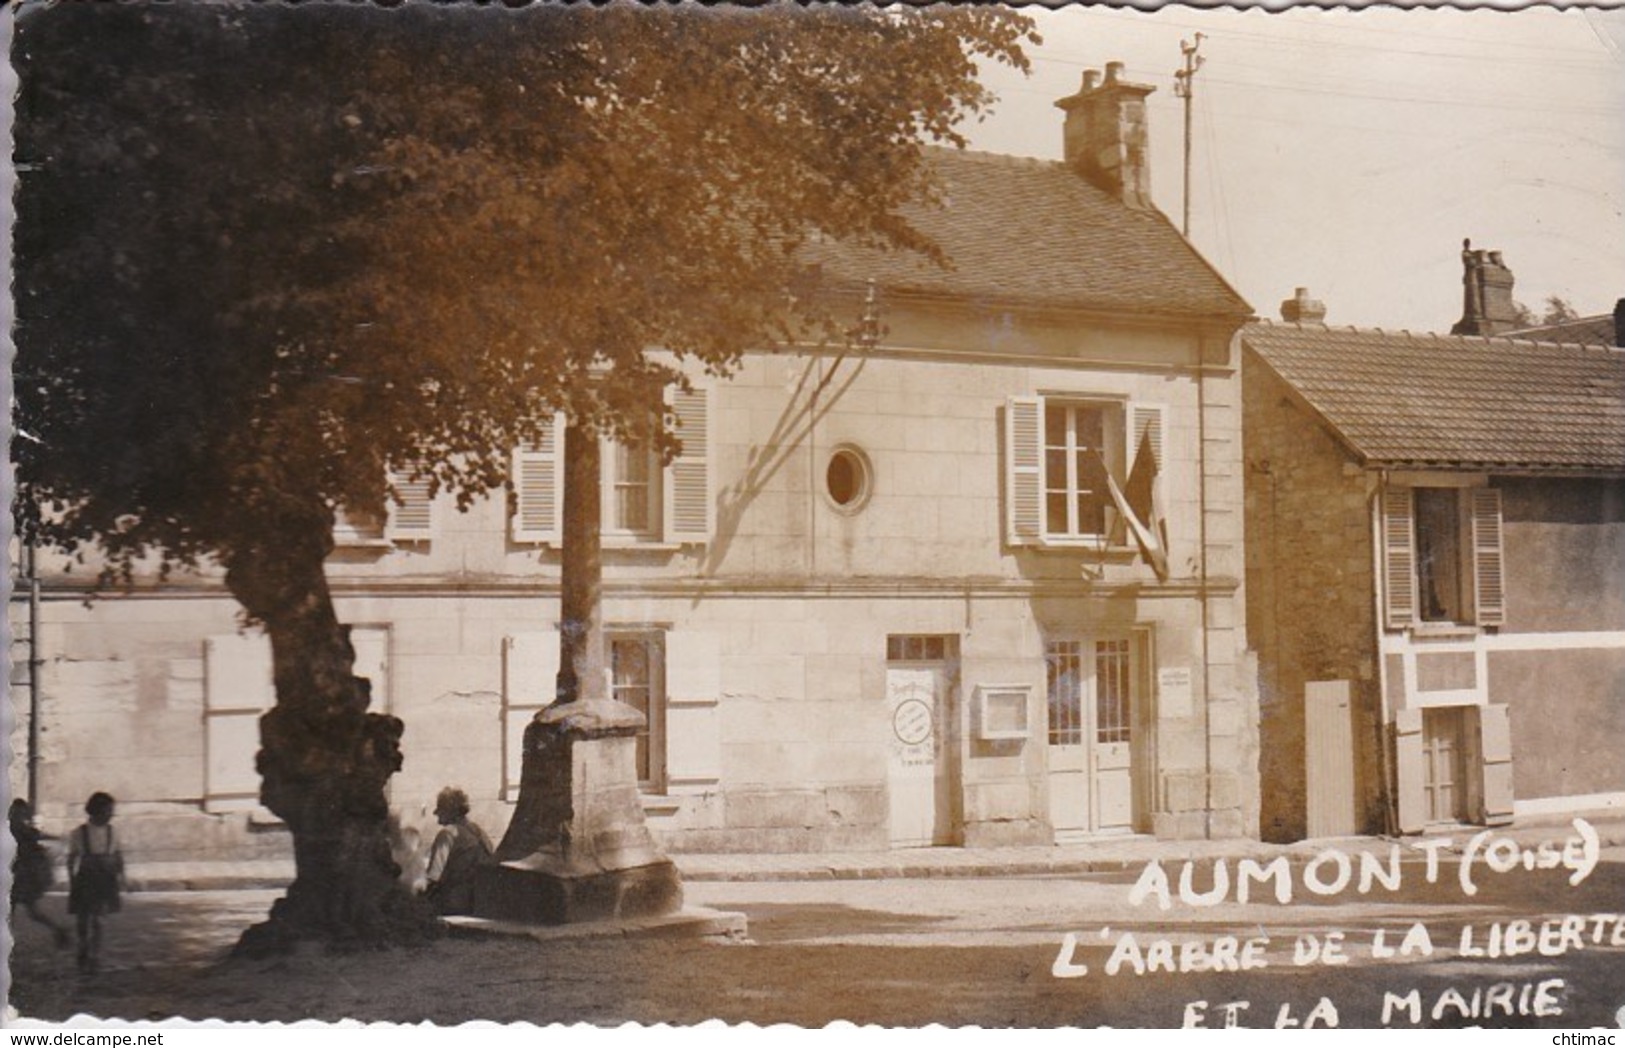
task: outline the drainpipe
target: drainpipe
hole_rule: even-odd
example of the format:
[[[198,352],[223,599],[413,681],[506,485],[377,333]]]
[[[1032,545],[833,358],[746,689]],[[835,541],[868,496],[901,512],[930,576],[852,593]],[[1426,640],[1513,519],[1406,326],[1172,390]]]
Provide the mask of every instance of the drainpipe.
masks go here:
[[[1389,705],[1386,656],[1383,650],[1384,611],[1387,577],[1383,558],[1381,500],[1388,483],[1387,471],[1378,471],[1379,483],[1370,503],[1373,579],[1373,633],[1380,706],[1380,721],[1377,729],[1378,753],[1384,805],[1385,829],[1389,836],[1398,836],[1397,793],[1389,736],[1392,714]]]
[[[1211,726],[1212,679],[1210,657],[1210,633],[1208,546],[1206,511],[1208,482],[1206,444],[1205,388],[1207,376],[1205,357],[1206,336],[1199,333],[1197,383],[1198,407],[1199,516],[1199,584],[1203,695],[1204,771],[1204,839],[1213,839],[1213,791],[1212,786],[1213,764]]]

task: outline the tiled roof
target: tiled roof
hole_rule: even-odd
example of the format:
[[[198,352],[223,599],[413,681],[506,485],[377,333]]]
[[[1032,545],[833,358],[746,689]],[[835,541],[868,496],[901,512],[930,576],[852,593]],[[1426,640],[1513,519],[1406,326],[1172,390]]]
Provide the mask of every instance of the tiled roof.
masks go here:
[[[1592,471],[1625,475],[1625,352],[1605,348],[1493,338],[1445,336],[1291,324],[1253,323],[1242,329],[1243,342],[1291,385],[1367,465],[1518,471]]]
[[[1602,346],[1616,346],[1615,317],[1611,314],[1576,319],[1556,324],[1538,326],[1504,333],[1504,337],[1525,340],[1532,340]]]
[[[1162,213],[1129,208],[1060,162],[933,148],[927,154],[942,185],[945,207],[910,206],[904,212],[913,224],[943,248],[953,264],[944,270],[911,253],[891,253],[830,243],[811,245],[806,256],[836,280],[873,281],[888,289],[997,303],[1183,316],[1219,316],[1241,319],[1252,315],[1250,307],[1185,240]]]

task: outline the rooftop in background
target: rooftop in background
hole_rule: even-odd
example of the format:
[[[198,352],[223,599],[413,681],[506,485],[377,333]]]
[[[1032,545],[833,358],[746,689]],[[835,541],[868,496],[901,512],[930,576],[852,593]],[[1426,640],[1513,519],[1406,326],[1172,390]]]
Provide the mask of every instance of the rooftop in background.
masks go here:
[[[1507,337],[1597,346],[1620,346],[1619,315],[1617,310],[1612,316],[1607,314],[1580,318],[1555,324],[1538,326],[1506,332]]]
[[[1242,329],[1244,344],[1296,391],[1364,465],[1380,467],[1493,470],[1499,472],[1625,474],[1625,353],[1614,349],[1497,337],[1453,336],[1258,321]]]
[[[836,280],[862,282],[871,279],[890,291],[944,296],[998,304],[1125,313],[1239,319],[1251,316],[1251,308],[1159,211],[1129,207],[1061,162],[934,148],[927,155],[942,185],[943,208],[916,206],[907,209],[908,218],[945,250],[953,265],[944,270],[916,256],[827,243],[811,245],[806,256]]]

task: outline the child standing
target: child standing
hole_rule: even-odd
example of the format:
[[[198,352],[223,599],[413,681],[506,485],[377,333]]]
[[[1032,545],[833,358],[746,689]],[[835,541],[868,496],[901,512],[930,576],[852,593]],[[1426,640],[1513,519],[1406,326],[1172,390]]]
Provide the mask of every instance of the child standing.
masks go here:
[[[68,928],[40,908],[41,899],[50,888],[54,877],[52,858],[42,842],[51,838],[33,825],[33,812],[28,802],[19,798],[12,801],[8,813],[9,830],[17,846],[12,868],[10,899],[13,911],[20,906],[34,920],[51,928],[57,947],[66,947],[71,940]]]
[[[78,948],[78,964],[81,971],[91,973],[97,970],[102,937],[101,916],[119,911],[124,872],[123,861],[111,825],[115,804],[112,795],[99,791],[89,798],[84,809],[89,819],[70,835],[68,863],[70,881],[69,912],[77,916]]]

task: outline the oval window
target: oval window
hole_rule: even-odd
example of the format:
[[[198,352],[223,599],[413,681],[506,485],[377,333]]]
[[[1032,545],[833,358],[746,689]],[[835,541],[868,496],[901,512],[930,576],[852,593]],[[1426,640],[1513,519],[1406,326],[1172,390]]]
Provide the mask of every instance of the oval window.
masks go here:
[[[854,448],[838,448],[831,456],[826,472],[827,493],[837,507],[844,510],[853,511],[861,507],[869,494],[869,470],[867,462],[863,455]]]

